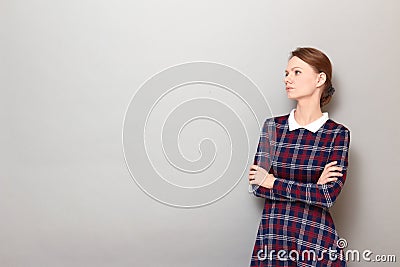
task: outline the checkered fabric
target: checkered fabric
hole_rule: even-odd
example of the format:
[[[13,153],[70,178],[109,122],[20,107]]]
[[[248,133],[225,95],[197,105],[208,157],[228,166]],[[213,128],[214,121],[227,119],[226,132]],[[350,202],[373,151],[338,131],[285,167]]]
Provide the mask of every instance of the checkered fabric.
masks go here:
[[[288,124],[288,115],[266,119],[263,127],[254,161],[254,164],[259,165],[271,173],[277,178],[271,190],[257,185],[252,186],[254,195],[266,199],[252,255],[250,266],[346,266],[345,259],[339,255],[345,255],[337,245],[338,236],[329,209],[335,202],[346,180],[350,134],[349,130],[344,126],[329,119],[314,133],[303,128],[289,131]],[[337,161],[339,166],[343,168],[343,176],[339,177],[337,181],[318,186],[317,182],[326,164],[333,161]]]

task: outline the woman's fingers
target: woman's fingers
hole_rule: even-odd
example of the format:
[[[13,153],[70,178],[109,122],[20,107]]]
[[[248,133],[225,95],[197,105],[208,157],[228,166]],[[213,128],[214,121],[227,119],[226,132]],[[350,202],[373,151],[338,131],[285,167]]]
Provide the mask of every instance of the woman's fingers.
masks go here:
[[[334,166],[339,162],[335,161],[333,161],[325,165],[324,170],[320,178],[317,183],[318,184],[325,184],[331,182],[337,181],[339,179],[336,177],[340,177],[344,175],[340,172],[344,169],[338,166]]]
[[[331,182],[338,180],[338,178],[327,178],[326,181],[326,183]]]
[[[251,184],[257,184],[259,185],[263,183],[267,177],[268,173],[266,170],[261,167],[257,165],[251,165],[250,168],[248,177],[250,185]]]
[[[259,167],[258,165],[251,165],[250,168],[250,170],[254,170],[257,171]]]
[[[337,163],[336,159],[335,161],[330,162],[324,166],[326,167],[329,166],[327,167],[332,166],[337,164]]]
[[[327,183],[336,181],[338,178],[334,177],[335,178],[329,178],[321,179],[316,183],[319,184],[325,184]]]
[[[330,172],[326,174],[328,176],[326,177],[338,176],[342,176],[344,175],[340,172]]]
[[[260,171],[265,172],[267,171],[258,165],[251,165],[250,167],[250,171]]]
[[[329,172],[336,171],[342,171],[342,168],[338,166],[332,166],[327,169]]]
[[[320,180],[324,181],[330,179],[335,179],[336,182],[338,176],[339,177],[343,176],[343,174],[339,172],[330,172],[324,175],[323,176]]]
[[[256,172],[257,174],[258,165],[252,165],[250,166],[249,177],[249,181],[254,181],[255,177]]]
[[[248,183],[253,184],[257,184],[257,181],[255,180],[250,180],[250,182]]]
[[[325,165],[324,169],[326,170],[327,169],[331,167],[332,167],[337,164],[337,161],[332,161],[334,162],[331,162]]]
[[[251,164],[248,178],[250,183],[251,185],[252,183],[255,179],[255,174],[257,173],[258,165],[252,165]]]

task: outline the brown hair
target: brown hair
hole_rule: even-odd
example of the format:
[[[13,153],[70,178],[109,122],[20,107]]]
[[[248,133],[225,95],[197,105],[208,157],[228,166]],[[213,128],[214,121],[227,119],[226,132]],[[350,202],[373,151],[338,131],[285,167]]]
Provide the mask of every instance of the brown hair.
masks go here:
[[[328,57],[324,53],[317,49],[309,47],[298,47],[296,50],[292,51],[289,59],[295,56],[307,63],[318,73],[324,72],[326,75],[326,79],[320,100],[320,107],[321,107],[329,103],[333,94],[334,90],[331,80],[332,78],[332,66],[330,61]]]

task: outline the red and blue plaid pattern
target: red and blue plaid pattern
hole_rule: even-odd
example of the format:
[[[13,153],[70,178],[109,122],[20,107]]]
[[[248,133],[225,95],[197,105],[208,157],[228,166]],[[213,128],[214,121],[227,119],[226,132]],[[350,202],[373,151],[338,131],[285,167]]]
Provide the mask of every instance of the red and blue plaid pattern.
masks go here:
[[[350,134],[349,130],[344,126],[328,119],[320,129],[314,133],[303,128],[289,131],[288,122],[289,115],[271,118],[265,121],[254,160],[254,164],[259,165],[271,173],[277,178],[271,190],[260,186],[253,185],[253,191],[256,196],[265,198],[265,204],[254,247],[251,262],[252,267],[261,266],[346,266],[345,260],[339,257],[344,252],[336,245],[339,237],[335,229],[334,223],[328,209],[334,204],[346,180]],[[326,164],[333,161],[338,161],[337,165],[343,168],[341,176],[337,181],[318,186],[317,182]],[[336,250],[337,254],[331,253]],[[295,259],[291,261],[290,256]]]

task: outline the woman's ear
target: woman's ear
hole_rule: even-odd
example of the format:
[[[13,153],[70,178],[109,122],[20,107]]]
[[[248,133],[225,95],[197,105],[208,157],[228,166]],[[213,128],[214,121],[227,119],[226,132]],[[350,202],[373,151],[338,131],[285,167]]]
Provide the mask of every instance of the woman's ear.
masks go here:
[[[326,79],[326,74],[324,72],[320,72],[318,75],[317,83],[316,87],[320,87],[325,83]]]

